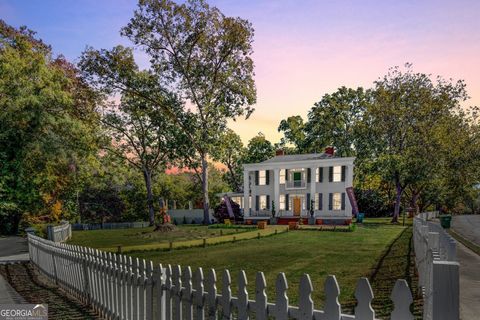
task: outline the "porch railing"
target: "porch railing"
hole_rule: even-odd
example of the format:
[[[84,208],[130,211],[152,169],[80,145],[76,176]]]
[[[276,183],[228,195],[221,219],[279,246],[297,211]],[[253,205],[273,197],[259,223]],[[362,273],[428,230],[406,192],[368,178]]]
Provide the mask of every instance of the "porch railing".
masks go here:
[[[306,187],[306,181],[304,180],[290,180],[285,182],[285,189],[289,190],[294,189],[305,189]]]

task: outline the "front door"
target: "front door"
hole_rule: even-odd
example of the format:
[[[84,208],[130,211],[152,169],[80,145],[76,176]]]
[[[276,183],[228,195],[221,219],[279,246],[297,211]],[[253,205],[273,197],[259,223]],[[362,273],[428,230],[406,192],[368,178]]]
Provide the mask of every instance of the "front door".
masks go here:
[[[299,197],[294,197],[293,200],[293,210],[294,216],[300,216],[301,210],[301,198]]]

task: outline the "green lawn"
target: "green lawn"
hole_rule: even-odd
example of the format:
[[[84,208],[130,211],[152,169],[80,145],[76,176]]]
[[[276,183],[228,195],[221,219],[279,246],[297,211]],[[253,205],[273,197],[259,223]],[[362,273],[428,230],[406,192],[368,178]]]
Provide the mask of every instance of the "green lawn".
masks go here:
[[[209,229],[205,226],[177,226],[176,230],[168,233],[153,232],[153,227],[141,228],[100,230],[84,231],[73,231],[72,238],[68,243],[76,245],[85,246],[102,249],[115,248],[120,245],[125,247],[130,246],[136,246],[151,245],[161,243],[167,243],[170,241],[181,241],[198,239],[216,237],[223,235],[239,233],[249,231],[245,229],[234,230],[236,229]]]
[[[314,288],[313,298],[317,308],[322,308],[319,304],[323,299],[323,283],[327,274],[335,274],[340,285],[341,293],[341,302],[352,306],[354,288],[359,277],[369,276],[380,258],[387,248],[403,231],[405,227],[380,224],[366,224],[358,227],[355,232],[309,231],[294,231],[264,238],[241,241],[234,243],[226,243],[204,248],[193,248],[169,251],[156,251],[131,253],[131,255],[155,261],[155,263],[189,265],[194,271],[197,267],[210,268],[215,268],[220,282],[223,269],[229,269],[235,285],[239,270],[245,270],[250,283],[249,287],[250,293],[254,294],[254,283],[256,271],[264,271],[267,280],[269,299],[274,299],[274,293],[275,279],[279,272],[285,272],[289,283],[289,295],[291,303],[297,303],[299,279],[304,272],[310,274]],[[221,281],[216,287],[221,288]],[[236,289],[234,285],[234,295]]]

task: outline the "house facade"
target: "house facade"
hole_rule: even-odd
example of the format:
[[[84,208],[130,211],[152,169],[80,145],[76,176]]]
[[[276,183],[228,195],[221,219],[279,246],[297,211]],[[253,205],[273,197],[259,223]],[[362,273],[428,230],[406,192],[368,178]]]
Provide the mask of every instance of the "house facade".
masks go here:
[[[293,155],[286,155],[278,151],[276,156],[263,162],[244,165],[244,191],[242,205],[244,212],[244,218],[248,223],[271,218],[273,208],[279,224],[302,219],[306,221],[311,217],[311,206],[313,210],[313,219],[316,224],[342,224],[351,222],[352,208],[345,189],[353,186],[354,157],[335,157],[332,149],[328,148],[326,153]]]

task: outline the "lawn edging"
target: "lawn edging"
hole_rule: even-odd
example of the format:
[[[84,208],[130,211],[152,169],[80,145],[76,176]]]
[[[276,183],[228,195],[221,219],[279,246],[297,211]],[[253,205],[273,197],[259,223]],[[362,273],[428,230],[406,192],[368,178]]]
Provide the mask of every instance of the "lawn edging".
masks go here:
[[[198,247],[203,247],[225,243],[237,242],[244,240],[258,239],[288,232],[288,227],[282,226],[273,226],[266,229],[255,229],[251,231],[243,231],[238,233],[208,238],[189,240],[164,242],[152,244],[125,246],[121,246],[121,253],[127,253],[151,251],[165,251]],[[99,250],[114,252],[118,252],[118,246],[114,247],[107,247],[99,248]]]

